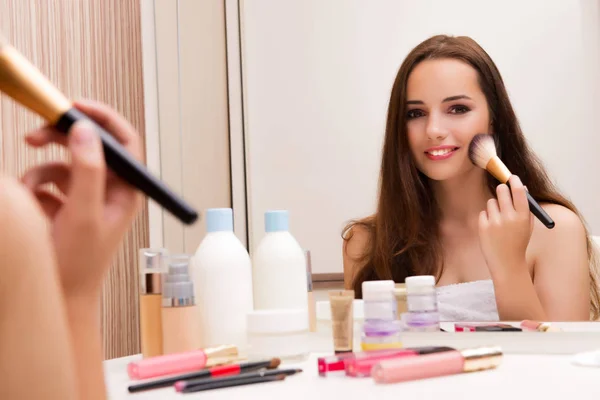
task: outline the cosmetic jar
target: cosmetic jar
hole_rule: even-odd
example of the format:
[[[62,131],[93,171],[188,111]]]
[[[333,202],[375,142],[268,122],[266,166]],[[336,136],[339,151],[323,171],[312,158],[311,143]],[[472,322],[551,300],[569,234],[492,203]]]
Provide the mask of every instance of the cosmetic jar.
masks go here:
[[[386,321],[385,323],[369,321],[364,323],[363,332],[361,339],[361,350],[366,351],[390,349],[402,348],[401,336],[402,326],[400,320],[396,320],[392,321]]]
[[[438,310],[437,297],[435,286],[435,278],[432,276],[417,276],[407,277],[405,281],[407,293],[407,304],[408,314],[403,316],[403,321],[404,325],[408,331],[439,331],[440,327]]]
[[[396,315],[396,299],[394,295],[395,284],[391,279],[384,281],[365,281],[362,285],[362,291],[364,303],[364,312],[365,318],[361,338],[361,347],[364,351],[381,349],[396,348],[401,347],[400,333],[401,331],[401,324]]]
[[[394,283],[391,279],[384,281],[365,281],[362,285],[362,290],[364,306],[365,321],[375,320],[382,321],[390,321],[396,319],[396,303],[393,292],[394,290]]]
[[[306,308],[300,309],[283,309],[257,310],[250,312],[247,316],[248,360],[259,360],[276,357],[284,361],[301,361],[306,359],[309,353],[309,334],[308,313]]]
[[[413,312],[402,313],[401,320],[402,329],[406,331],[413,332],[436,332],[440,331],[439,316],[438,312],[427,312],[425,313]]]

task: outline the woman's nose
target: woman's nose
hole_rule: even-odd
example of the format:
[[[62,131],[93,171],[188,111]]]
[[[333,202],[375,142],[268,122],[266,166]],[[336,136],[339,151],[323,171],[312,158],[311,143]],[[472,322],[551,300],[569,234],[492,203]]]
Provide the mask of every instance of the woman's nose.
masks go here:
[[[444,127],[438,116],[432,115],[429,116],[426,127],[426,134],[429,140],[436,140],[441,141],[448,136],[448,131]]]

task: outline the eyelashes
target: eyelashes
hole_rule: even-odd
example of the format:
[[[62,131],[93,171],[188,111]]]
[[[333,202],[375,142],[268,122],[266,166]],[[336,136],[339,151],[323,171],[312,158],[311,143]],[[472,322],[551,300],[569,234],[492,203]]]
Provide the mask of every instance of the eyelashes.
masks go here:
[[[464,105],[456,104],[458,105],[453,105],[449,108],[448,113],[454,115],[459,115],[467,113],[472,110],[470,108]],[[425,111],[418,109],[412,109],[407,111],[406,118],[410,120],[422,117],[426,115]]]
[[[412,109],[407,112],[407,119],[411,120],[412,119],[418,118],[422,116],[424,116],[424,112],[422,110],[418,109]]]

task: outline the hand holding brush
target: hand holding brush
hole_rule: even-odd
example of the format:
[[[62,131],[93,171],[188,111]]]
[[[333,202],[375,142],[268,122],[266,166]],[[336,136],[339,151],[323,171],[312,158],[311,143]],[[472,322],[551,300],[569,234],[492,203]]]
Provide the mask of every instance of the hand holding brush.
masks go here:
[[[469,157],[472,163],[481,168],[486,170],[499,181],[505,184],[509,184],[509,180],[512,174],[497,155],[496,147],[493,136],[489,134],[478,134],[473,137],[469,147]],[[540,205],[530,194],[526,189],[525,193],[530,211],[536,217],[550,230],[556,225],[552,219]]]

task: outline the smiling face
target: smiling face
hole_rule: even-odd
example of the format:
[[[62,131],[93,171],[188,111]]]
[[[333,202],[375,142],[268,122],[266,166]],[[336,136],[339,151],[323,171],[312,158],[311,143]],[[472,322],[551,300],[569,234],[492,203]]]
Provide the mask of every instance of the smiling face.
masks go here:
[[[476,167],[469,160],[468,149],[471,139],[478,133],[491,133],[491,127],[488,106],[485,96],[480,87],[476,70],[464,62],[454,59],[434,59],[421,62],[410,73],[407,84],[407,106],[406,113],[408,142],[418,169],[430,179],[438,181],[450,179],[468,172]]]

